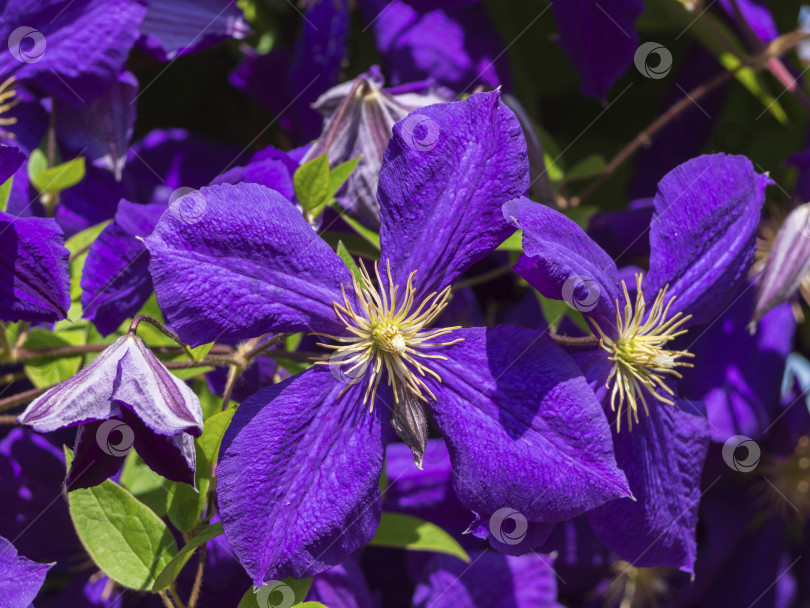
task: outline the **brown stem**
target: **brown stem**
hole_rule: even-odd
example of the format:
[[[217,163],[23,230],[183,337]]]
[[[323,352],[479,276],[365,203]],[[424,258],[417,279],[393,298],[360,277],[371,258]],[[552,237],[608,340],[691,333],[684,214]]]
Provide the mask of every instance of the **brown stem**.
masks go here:
[[[174,603],[180,608],[186,608],[180,597],[177,591],[176,587],[174,583],[172,583],[169,588],[170,595]]]
[[[200,549],[198,566],[193,586],[188,604],[188,608],[195,608],[199,597],[207,552],[205,543]]]
[[[187,345],[175,334],[169,330],[158,321],[157,320],[146,315],[137,315],[131,322],[128,332],[131,335],[136,335],[138,325],[142,322],[146,322],[152,325],[165,335],[182,346],[187,347]]]
[[[9,424],[17,424],[16,416],[12,415],[0,415],[0,425]]]
[[[167,591],[159,591],[158,594],[163,602],[165,608],[175,608],[173,604],[171,602],[166,592]]]
[[[31,389],[10,397],[4,399],[0,399],[0,412],[28,402],[32,400],[51,389],[57,385],[53,385],[48,387]]]
[[[225,388],[223,392],[223,398],[222,411],[227,410],[229,405],[234,386],[239,373],[239,366],[234,365],[229,368]]]
[[[649,144],[654,136],[682,112],[710,92],[734,77],[737,71],[726,71],[694,89],[660,116],[649,126],[640,133],[608,163],[600,176],[595,180],[579,195],[571,199],[571,206],[576,207],[586,199],[629,158],[641,147]]]
[[[553,332],[550,332],[551,337],[558,343],[568,345],[594,345],[599,344],[600,341],[598,337],[594,336],[574,337],[560,335]]]
[[[272,347],[286,340],[291,334],[281,334],[276,336],[264,343],[257,346],[243,355],[245,360],[247,362],[252,360]]]

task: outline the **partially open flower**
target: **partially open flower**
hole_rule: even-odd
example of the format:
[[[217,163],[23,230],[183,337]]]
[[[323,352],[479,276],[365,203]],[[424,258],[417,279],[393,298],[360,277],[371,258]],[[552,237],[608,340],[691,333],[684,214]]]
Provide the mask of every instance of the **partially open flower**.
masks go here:
[[[30,404],[17,420],[39,432],[50,432],[60,428],[81,425],[77,433],[74,461],[65,483],[69,490],[97,485],[118,471],[130,449],[134,447],[145,463],[157,473],[170,480],[194,484],[195,452],[193,437],[201,435],[203,427],[202,411],[198,398],[186,384],[171,374],[157,359],[140,338],[133,334],[121,337],[79,373],[50,390]]]

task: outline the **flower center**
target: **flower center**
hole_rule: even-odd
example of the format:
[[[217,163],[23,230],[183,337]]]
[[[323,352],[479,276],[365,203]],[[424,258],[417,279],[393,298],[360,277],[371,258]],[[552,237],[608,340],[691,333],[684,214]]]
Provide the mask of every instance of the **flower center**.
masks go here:
[[[318,344],[335,351],[328,361],[318,362],[340,370],[347,383],[341,395],[352,385],[366,377],[368,378],[363,404],[370,400],[370,409],[373,410],[375,395],[385,371],[397,405],[411,396],[426,403],[428,396],[435,400],[435,396],[422,379],[428,374],[440,382],[440,376],[426,365],[426,359],[447,359],[441,355],[424,353],[425,349],[447,346],[463,341],[459,339],[446,342],[431,341],[460,327],[424,330],[445,309],[450,293],[450,286],[439,292],[433,292],[416,305],[413,284],[414,271],[408,277],[404,297],[398,302],[399,286],[394,286],[389,262],[387,266],[387,289],[381,277],[376,262],[375,269],[378,288],[375,287],[369,274],[361,262],[359,281],[353,277],[352,284],[359,309],[355,310],[342,285],[343,303],[333,302],[336,315],[345,325],[350,336],[334,336],[326,334],[316,334],[335,340],[339,345]]]
[[[648,315],[642,287],[642,274],[637,274],[636,279],[637,291],[634,305],[631,301],[626,284],[622,281],[625,300],[623,317],[617,300],[616,325],[619,337],[610,338],[594,323],[599,334],[601,347],[609,353],[613,366],[605,386],[611,389],[611,410],[617,413],[617,433],[621,430],[622,414],[625,410],[628,426],[631,431],[633,422],[638,423],[639,401],[648,417],[649,413],[645,392],[664,404],[674,405],[673,400],[660,393],[659,389],[671,397],[675,394],[663,379],[667,376],[682,377],[675,367],[694,367],[691,363],[678,360],[685,357],[694,357],[690,352],[667,350],[666,344],[687,332],[680,327],[692,317],[679,312],[668,319],[668,312],[676,297],[665,300],[668,286],[658,292]]]
[[[11,139],[15,138],[14,134],[4,129],[3,127],[13,125],[17,123],[17,117],[3,117],[2,114],[15,107],[20,102],[19,98],[15,98],[16,92],[15,88],[16,78],[13,76],[5,80],[0,86],[0,134]]]

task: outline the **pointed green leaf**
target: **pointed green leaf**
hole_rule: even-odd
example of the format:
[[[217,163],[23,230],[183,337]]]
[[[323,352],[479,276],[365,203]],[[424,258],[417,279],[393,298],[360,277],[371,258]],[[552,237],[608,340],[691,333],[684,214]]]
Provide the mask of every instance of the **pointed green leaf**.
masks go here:
[[[131,450],[125,460],[119,480],[120,485],[129,491],[139,500],[155,512],[160,517],[167,515],[167,503],[168,481],[150,469],[137,454],[135,450]]]
[[[336,252],[341,258],[357,280],[362,281],[362,276],[359,268],[351,255],[344,245],[342,241],[338,241]]]
[[[84,157],[79,157],[30,176],[32,182],[40,193],[57,193],[79,183],[85,177],[85,162]]]
[[[184,566],[198,547],[223,534],[222,522],[216,522],[201,531],[190,540],[188,542],[157,576],[151,590],[156,593],[170,586],[177,577]]]
[[[344,212],[341,216],[342,219],[357,232],[358,236],[359,235],[369,243],[378,251],[380,250],[380,239],[379,234],[362,225],[362,224]],[[338,209],[342,209],[338,204]]]
[[[265,608],[265,606],[284,606],[289,605],[289,600],[292,599],[292,605],[299,605],[304,601],[312,582],[311,578],[299,580],[288,578],[281,581],[277,581],[272,585],[266,585],[257,589],[249,588],[239,603],[238,608]],[[289,597],[292,591],[293,598]]]
[[[204,422],[204,429],[203,433],[196,441],[197,449],[201,451],[208,462],[212,462],[217,456],[224,434],[228,427],[236,410],[231,408],[220,412],[208,418]]]
[[[8,199],[10,194],[13,180],[13,174],[0,186],[0,211],[5,212],[7,208]]]
[[[468,554],[451,535],[436,525],[406,514],[383,512],[380,524],[375,535],[369,544],[372,545],[412,550],[436,552],[455,556],[466,562],[470,561]]]
[[[48,169],[48,160],[44,153],[39,149],[34,149],[30,155],[28,161],[27,170],[29,181],[33,182],[35,176],[40,174]]]
[[[210,351],[214,344],[214,342],[209,343],[201,345],[197,347],[193,348],[186,346],[187,351],[189,356],[195,361],[199,361],[205,357]]]
[[[157,576],[177,556],[177,547],[169,528],[155,513],[125,489],[108,479],[94,488],[73,490],[68,496],[70,515],[79,538],[96,565],[110,578],[124,587],[137,590],[145,590],[151,588]],[[72,454],[66,448],[65,453],[68,466],[72,460]]]
[[[317,208],[325,203],[329,195],[330,179],[330,174],[327,155],[322,155],[308,162],[297,169],[293,177],[294,187],[298,201],[307,212],[311,213]]]
[[[333,197],[350,176],[355,169],[360,159],[359,156],[337,166],[330,171],[329,195]]]

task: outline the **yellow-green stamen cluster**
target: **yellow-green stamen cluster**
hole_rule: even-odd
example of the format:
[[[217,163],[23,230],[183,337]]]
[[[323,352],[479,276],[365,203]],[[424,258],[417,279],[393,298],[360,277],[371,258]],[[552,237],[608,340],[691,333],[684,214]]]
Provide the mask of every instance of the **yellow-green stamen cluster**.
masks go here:
[[[353,380],[341,391],[341,395],[353,384],[368,376],[368,381],[363,400],[364,405],[370,400],[370,409],[373,410],[376,391],[385,370],[397,404],[409,396],[427,402],[426,395],[435,400],[435,396],[422,379],[428,374],[440,382],[440,376],[425,365],[425,359],[447,359],[441,355],[425,354],[422,349],[441,347],[457,343],[464,339],[436,343],[431,341],[460,327],[424,330],[446,307],[450,292],[449,286],[440,292],[432,292],[416,307],[413,283],[414,271],[408,276],[404,296],[397,307],[399,287],[394,285],[389,262],[387,269],[387,290],[375,262],[378,290],[364,266],[360,266],[360,280],[352,279],[358,310],[354,309],[342,285],[343,303],[334,302],[334,310],[351,336],[337,336],[317,334],[335,340],[339,345],[320,344],[335,351],[330,360],[319,363],[343,368],[342,372]]]
[[[623,315],[617,300],[616,324],[618,336],[612,339],[595,324],[600,337],[600,346],[609,353],[613,366],[605,386],[611,390],[611,410],[616,412],[617,433],[621,430],[622,413],[626,411],[628,426],[631,430],[633,422],[638,423],[639,401],[648,417],[649,413],[645,391],[661,402],[674,406],[674,401],[660,392],[662,391],[673,398],[674,393],[664,380],[665,376],[682,377],[675,367],[692,367],[692,364],[678,359],[694,356],[686,351],[676,351],[665,349],[666,344],[687,332],[680,327],[692,317],[679,312],[668,319],[669,310],[675,298],[666,301],[667,286],[658,293],[648,314],[642,287],[642,274],[636,276],[637,290],[635,304],[631,302],[626,284],[622,281],[625,300]]]
[[[0,133],[9,138],[14,138],[14,134],[5,130],[3,127],[13,125],[17,123],[17,117],[3,117],[2,114],[15,107],[19,102],[19,98],[15,98],[16,94],[15,86],[16,80],[13,75],[0,84]]]

